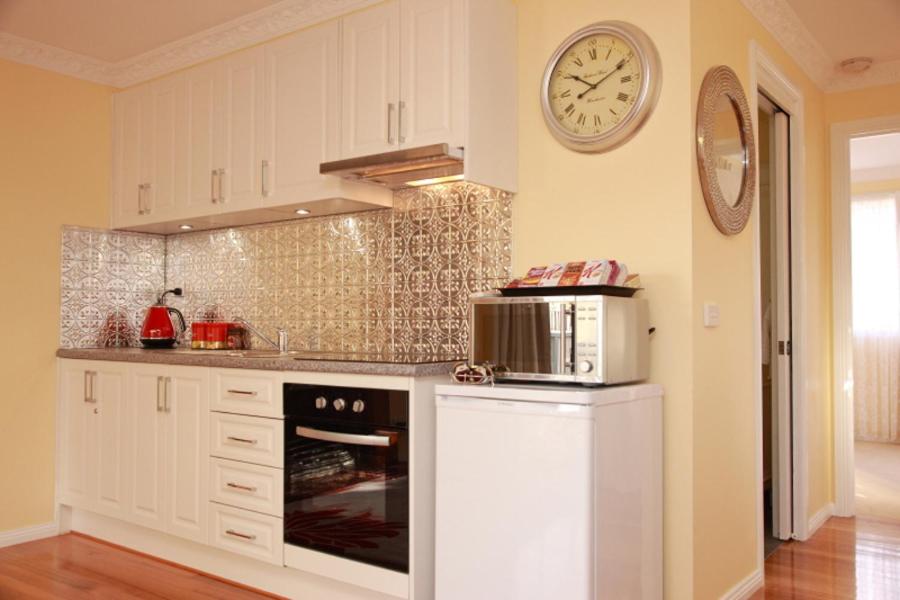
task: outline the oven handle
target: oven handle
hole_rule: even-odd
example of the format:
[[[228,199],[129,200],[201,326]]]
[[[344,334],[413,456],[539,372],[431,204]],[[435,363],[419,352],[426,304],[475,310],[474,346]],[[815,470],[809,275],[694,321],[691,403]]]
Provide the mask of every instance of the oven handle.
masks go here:
[[[392,436],[372,435],[352,434],[321,430],[302,426],[296,427],[296,435],[302,437],[324,441],[350,444],[368,446],[389,447],[393,442]]]

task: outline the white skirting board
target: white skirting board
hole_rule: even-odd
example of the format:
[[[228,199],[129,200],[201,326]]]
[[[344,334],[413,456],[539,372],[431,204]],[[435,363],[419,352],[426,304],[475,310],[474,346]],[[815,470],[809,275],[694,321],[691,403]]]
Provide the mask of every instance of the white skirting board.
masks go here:
[[[808,528],[808,539],[813,536],[818,529],[832,516],[833,516],[835,507],[834,503],[828,503],[823,508],[818,511],[809,519]]]
[[[58,535],[59,531],[59,526],[57,522],[48,523],[0,532],[0,548],[37,540]]]
[[[208,546],[188,541],[132,524],[79,509],[72,509],[71,529],[128,548],[231,581],[290,598],[309,600],[397,600],[396,598],[295,569],[275,566]]]
[[[745,600],[749,598],[764,585],[764,578],[762,569],[757,569],[721,596],[721,600]]]

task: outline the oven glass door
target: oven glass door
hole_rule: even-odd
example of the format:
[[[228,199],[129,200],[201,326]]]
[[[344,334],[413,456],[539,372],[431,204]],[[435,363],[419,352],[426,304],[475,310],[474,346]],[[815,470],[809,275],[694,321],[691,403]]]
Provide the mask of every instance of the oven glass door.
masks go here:
[[[508,303],[502,302],[472,303],[472,343],[470,360],[475,364],[491,363],[498,373],[512,373],[526,375],[568,376],[573,374],[574,337],[572,328],[574,308],[573,302],[552,302],[537,301]]]
[[[297,418],[287,418],[286,424],[285,499],[284,534],[286,543],[406,573],[408,569],[409,527],[409,504],[408,435],[405,429],[316,422]]]

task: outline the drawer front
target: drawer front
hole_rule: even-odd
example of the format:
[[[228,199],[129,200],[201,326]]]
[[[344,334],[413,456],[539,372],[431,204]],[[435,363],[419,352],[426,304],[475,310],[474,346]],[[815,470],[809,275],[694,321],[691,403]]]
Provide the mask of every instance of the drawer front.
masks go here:
[[[210,432],[210,454],[215,457],[237,460],[272,467],[283,468],[284,422],[280,420],[212,412]]]
[[[213,371],[213,395],[211,401],[211,409],[217,411],[278,418],[283,416],[281,376],[275,373],[234,369],[225,369]]]
[[[210,506],[209,541],[210,545],[279,566],[283,566],[283,519],[239,509],[223,506],[213,502]]]
[[[280,518],[283,514],[283,470],[274,468],[217,458],[210,458],[210,500],[235,507],[256,511]]]

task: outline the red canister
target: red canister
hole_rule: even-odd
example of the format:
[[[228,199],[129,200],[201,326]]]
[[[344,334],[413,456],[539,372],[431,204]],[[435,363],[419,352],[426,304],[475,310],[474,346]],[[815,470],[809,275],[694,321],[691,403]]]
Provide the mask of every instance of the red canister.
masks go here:
[[[207,341],[207,329],[208,323],[205,321],[194,321],[191,325],[191,349],[205,349]]]
[[[210,322],[206,324],[206,349],[226,349],[229,323],[215,321],[217,322]]]

